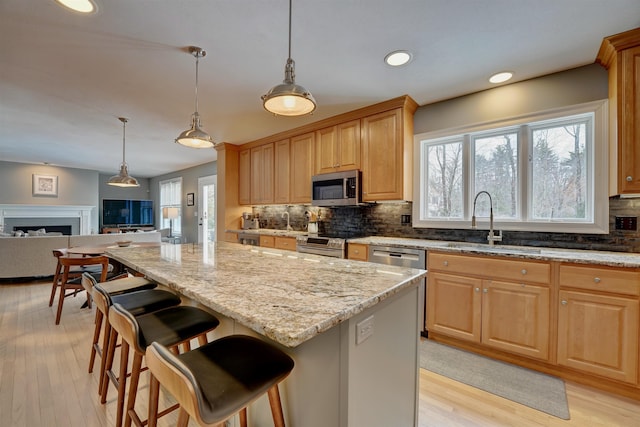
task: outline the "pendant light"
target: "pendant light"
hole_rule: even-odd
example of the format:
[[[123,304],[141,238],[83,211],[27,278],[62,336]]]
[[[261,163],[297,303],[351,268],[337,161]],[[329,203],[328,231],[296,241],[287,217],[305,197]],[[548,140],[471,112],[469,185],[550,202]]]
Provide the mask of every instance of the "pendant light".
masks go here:
[[[261,97],[263,101],[263,107],[268,111],[277,115],[290,116],[298,116],[308,114],[314,111],[316,107],[316,103],[312,95],[302,86],[295,84],[295,63],[291,56],[291,20],[292,0],[289,0],[289,55],[285,67],[285,77],[282,84],[276,85],[266,94]]]
[[[123,124],[123,159],[120,167],[120,171],[118,175],[113,176],[108,180],[107,184],[109,185],[121,187],[139,187],[138,181],[133,177],[128,174],[128,168],[127,164],[125,160],[125,130],[128,119],[123,117],[119,117],[119,119]]]
[[[205,56],[206,52],[201,48],[193,46],[189,46],[189,51],[196,59],[196,75],[195,98],[195,111],[192,116],[192,121],[191,128],[181,133],[175,140],[176,143],[192,148],[212,148],[215,144],[211,136],[201,129],[200,116],[198,112],[198,72],[199,58]]]

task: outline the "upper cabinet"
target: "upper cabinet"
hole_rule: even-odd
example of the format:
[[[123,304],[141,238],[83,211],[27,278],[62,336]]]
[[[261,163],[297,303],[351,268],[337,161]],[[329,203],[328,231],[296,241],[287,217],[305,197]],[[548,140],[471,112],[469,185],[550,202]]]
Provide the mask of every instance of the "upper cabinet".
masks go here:
[[[335,172],[347,170],[360,169],[361,165],[361,141],[360,120],[354,120],[323,129],[316,132],[316,165],[315,172],[318,174]]]
[[[413,115],[418,106],[412,99],[407,97],[406,102],[402,107],[372,115],[362,119],[362,194],[363,201],[368,202],[392,200],[412,201],[413,163]]]
[[[311,179],[314,174],[328,173],[356,169],[362,170],[363,201],[412,200],[412,169],[413,116],[418,105],[407,95],[329,118],[245,144],[240,150],[238,178],[238,204],[243,205],[305,203],[311,203]]]
[[[609,130],[610,152],[610,195],[617,195],[640,194],[640,113],[640,28],[604,38],[597,56],[596,61],[609,70],[609,115],[610,125]]]

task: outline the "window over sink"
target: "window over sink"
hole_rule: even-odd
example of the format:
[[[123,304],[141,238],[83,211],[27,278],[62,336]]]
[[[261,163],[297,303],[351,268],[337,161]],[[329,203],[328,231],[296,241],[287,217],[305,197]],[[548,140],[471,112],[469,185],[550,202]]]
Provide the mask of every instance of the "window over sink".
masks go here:
[[[606,123],[607,101],[603,100],[505,120],[416,135],[414,139],[416,178],[413,210],[414,228],[469,228],[476,194],[484,190],[491,195],[495,228],[506,230],[546,231],[608,234],[608,150],[606,136]],[[478,219],[478,228],[485,228],[490,214],[489,198],[478,198],[475,214]]]

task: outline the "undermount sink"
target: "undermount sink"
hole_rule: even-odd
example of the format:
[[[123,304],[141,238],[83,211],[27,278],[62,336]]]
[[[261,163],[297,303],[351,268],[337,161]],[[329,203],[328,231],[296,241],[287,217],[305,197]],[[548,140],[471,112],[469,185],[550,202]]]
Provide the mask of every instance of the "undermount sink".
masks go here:
[[[486,244],[475,243],[461,242],[449,242],[446,246],[450,248],[468,249],[479,250],[490,252],[513,253],[536,254],[540,254],[542,249],[538,248],[517,246],[493,246]]]

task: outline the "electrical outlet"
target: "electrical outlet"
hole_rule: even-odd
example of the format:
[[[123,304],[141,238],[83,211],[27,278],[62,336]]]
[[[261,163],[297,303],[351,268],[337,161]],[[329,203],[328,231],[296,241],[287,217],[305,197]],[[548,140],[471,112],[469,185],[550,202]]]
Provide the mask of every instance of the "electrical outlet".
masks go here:
[[[618,230],[624,230],[637,231],[637,217],[621,217],[615,216],[615,228]]]
[[[407,225],[411,223],[411,215],[407,214],[402,214],[401,217],[401,224],[403,225]]]
[[[356,345],[360,344],[373,335],[374,331],[374,316],[372,315],[362,321],[356,324]]]

